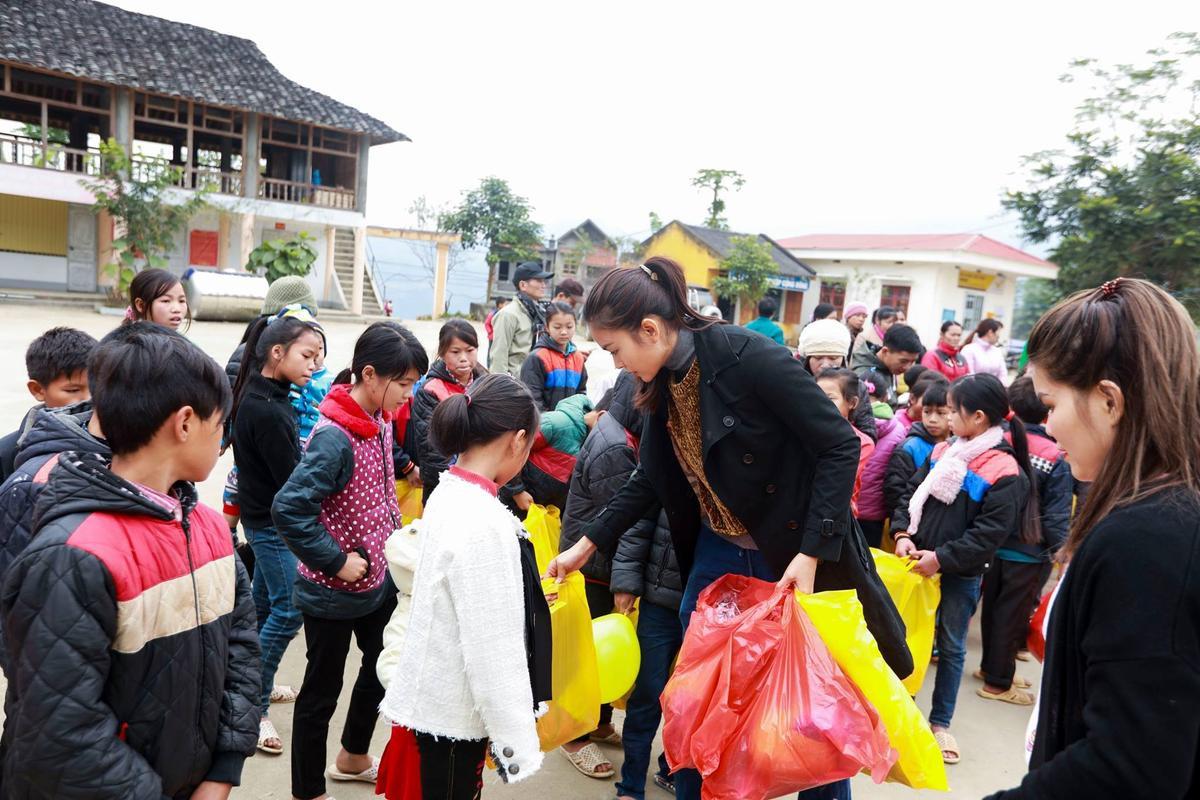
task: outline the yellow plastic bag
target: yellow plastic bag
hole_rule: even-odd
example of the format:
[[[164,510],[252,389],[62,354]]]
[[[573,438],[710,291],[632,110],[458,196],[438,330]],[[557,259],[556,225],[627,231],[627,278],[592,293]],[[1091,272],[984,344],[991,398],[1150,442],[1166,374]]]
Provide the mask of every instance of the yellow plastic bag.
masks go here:
[[[877,644],[867,628],[861,605],[853,589],[805,595],[797,593],[797,598],[840,667],[879,713],[892,745],[899,753],[899,758],[887,778],[914,788],[947,791],[948,787],[942,755],[927,722],[901,681],[884,662]]]
[[[902,682],[912,696],[918,693],[923,683],[931,658],[936,626],[936,614],[940,600],[940,575],[936,574],[929,579],[911,571],[915,562],[872,548],[872,554],[879,574],[906,626],[906,642],[913,658],[914,672]]]
[[[423,510],[422,495],[423,491],[421,487],[415,486],[403,479],[395,482],[397,496],[403,525],[407,525],[416,519],[422,518]]]
[[[552,696],[547,713],[538,719],[537,725],[542,752],[547,752],[594,730],[599,723],[600,703],[600,690],[591,616],[587,602],[582,573],[575,572],[568,575],[563,584],[556,584],[554,579],[543,580],[542,589],[549,597],[557,592],[557,597],[550,605],[553,646],[552,681]]]
[[[558,507],[533,504],[527,513],[524,525],[530,536],[530,540],[534,547],[539,573],[544,575],[550,561],[558,555],[561,524],[560,513]]]

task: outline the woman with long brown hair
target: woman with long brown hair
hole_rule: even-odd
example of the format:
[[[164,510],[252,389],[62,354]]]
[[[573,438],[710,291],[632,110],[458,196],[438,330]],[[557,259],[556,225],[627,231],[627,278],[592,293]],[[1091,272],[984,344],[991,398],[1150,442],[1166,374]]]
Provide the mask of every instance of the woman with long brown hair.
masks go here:
[[[728,572],[769,580],[804,591],[856,588],[869,625],[889,666],[902,678],[912,671],[912,660],[904,641],[904,627],[874,568],[863,536],[849,514],[859,452],[858,437],[790,350],[752,332],[708,318],[689,306],[682,267],[667,258],[651,258],[642,266],[608,272],[590,292],[583,312],[595,340],[639,380],[636,402],[645,415],[637,469],[605,509],[583,528],[581,539],[549,565],[548,574],[559,577],[580,568],[597,549],[611,556],[621,535],[659,504],[665,510],[685,586],[680,616],[685,629],[701,590]],[[681,798],[700,798],[700,775],[692,769],[676,772],[676,795]],[[837,800],[849,797],[849,782],[838,782],[801,796]]]
[[[1028,341],[1031,373],[1037,393],[1050,410],[1048,429],[1065,452],[1077,481],[1091,481],[1088,496],[1074,521],[1064,550],[1069,565],[1050,602],[1042,687],[1028,774],[1019,788],[993,795],[993,799],[1111,797],[1191,798],[1200,795],[1200,424],[1200,365],[1195,328],[1181,304],[1147,281],[1120,278],[1062,301],[1037,323]]]

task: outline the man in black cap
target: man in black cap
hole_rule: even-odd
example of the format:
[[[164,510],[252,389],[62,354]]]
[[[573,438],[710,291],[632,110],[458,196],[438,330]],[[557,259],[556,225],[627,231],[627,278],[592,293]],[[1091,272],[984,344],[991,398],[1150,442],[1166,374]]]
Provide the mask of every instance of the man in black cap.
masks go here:
[[[514,302],[510,303],[497,313],[493,321],[494,337],[490,352],[491,372],[506,373],[518,378],[522,366],[538,336],[544,328],[546,320],[543,302],[547,293],[547,281],[553,273],[545,272],[539,262],[530,261],[518,264],[513,275],[513,283],[517,290]]]

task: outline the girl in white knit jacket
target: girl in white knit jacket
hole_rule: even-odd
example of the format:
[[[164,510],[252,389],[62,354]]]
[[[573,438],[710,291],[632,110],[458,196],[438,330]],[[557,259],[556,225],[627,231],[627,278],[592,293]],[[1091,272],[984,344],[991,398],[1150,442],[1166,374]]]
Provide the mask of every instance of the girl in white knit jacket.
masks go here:
[[[388,543],[394,576],[411,571],[411,599],[403,598],[396,612],[408,620],[393,620],[392,634],[379,664],[390,665],[381,712],[395,727],[379,771],[377,791],[392,800],[477,798],[488,747],[503,780],[513,782],[528,778],[542,763],[535,718],[550,696],[550,619],[533,552],[523,526],[496,498],[498,488],[520,472],[538,429],[538,413],[528,389],[508,375],[496,374],[477,379],[465,395],[454,395],[438,404],[430,428],[441,452],[460,454],[456,464],[444,473],[418,525],[392,535],[406,540]]]

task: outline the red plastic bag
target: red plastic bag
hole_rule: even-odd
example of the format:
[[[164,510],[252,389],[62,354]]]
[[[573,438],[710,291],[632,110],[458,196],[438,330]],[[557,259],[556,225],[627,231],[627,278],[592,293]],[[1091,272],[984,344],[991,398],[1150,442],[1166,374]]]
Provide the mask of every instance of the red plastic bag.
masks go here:
[[[1031,620],[1026,643],[1028,649],[1038,662],[1044,662],[1046,641],[1043,632],[1043,628],[1050,601],[1054,593],[1054,587],[1041,598],[1041,599]]]
[[[750,800],[788,794],[853,776],[866,768],[881,781],[898,758],[877,713],[839,668],[805,614],[801,613],[789,592],[776,592],[773,584],[740,576],[725,575],[701,594],[674,675],[663,693],[665,752],[672,768],[696,767],[704,778],[704,798]]]

